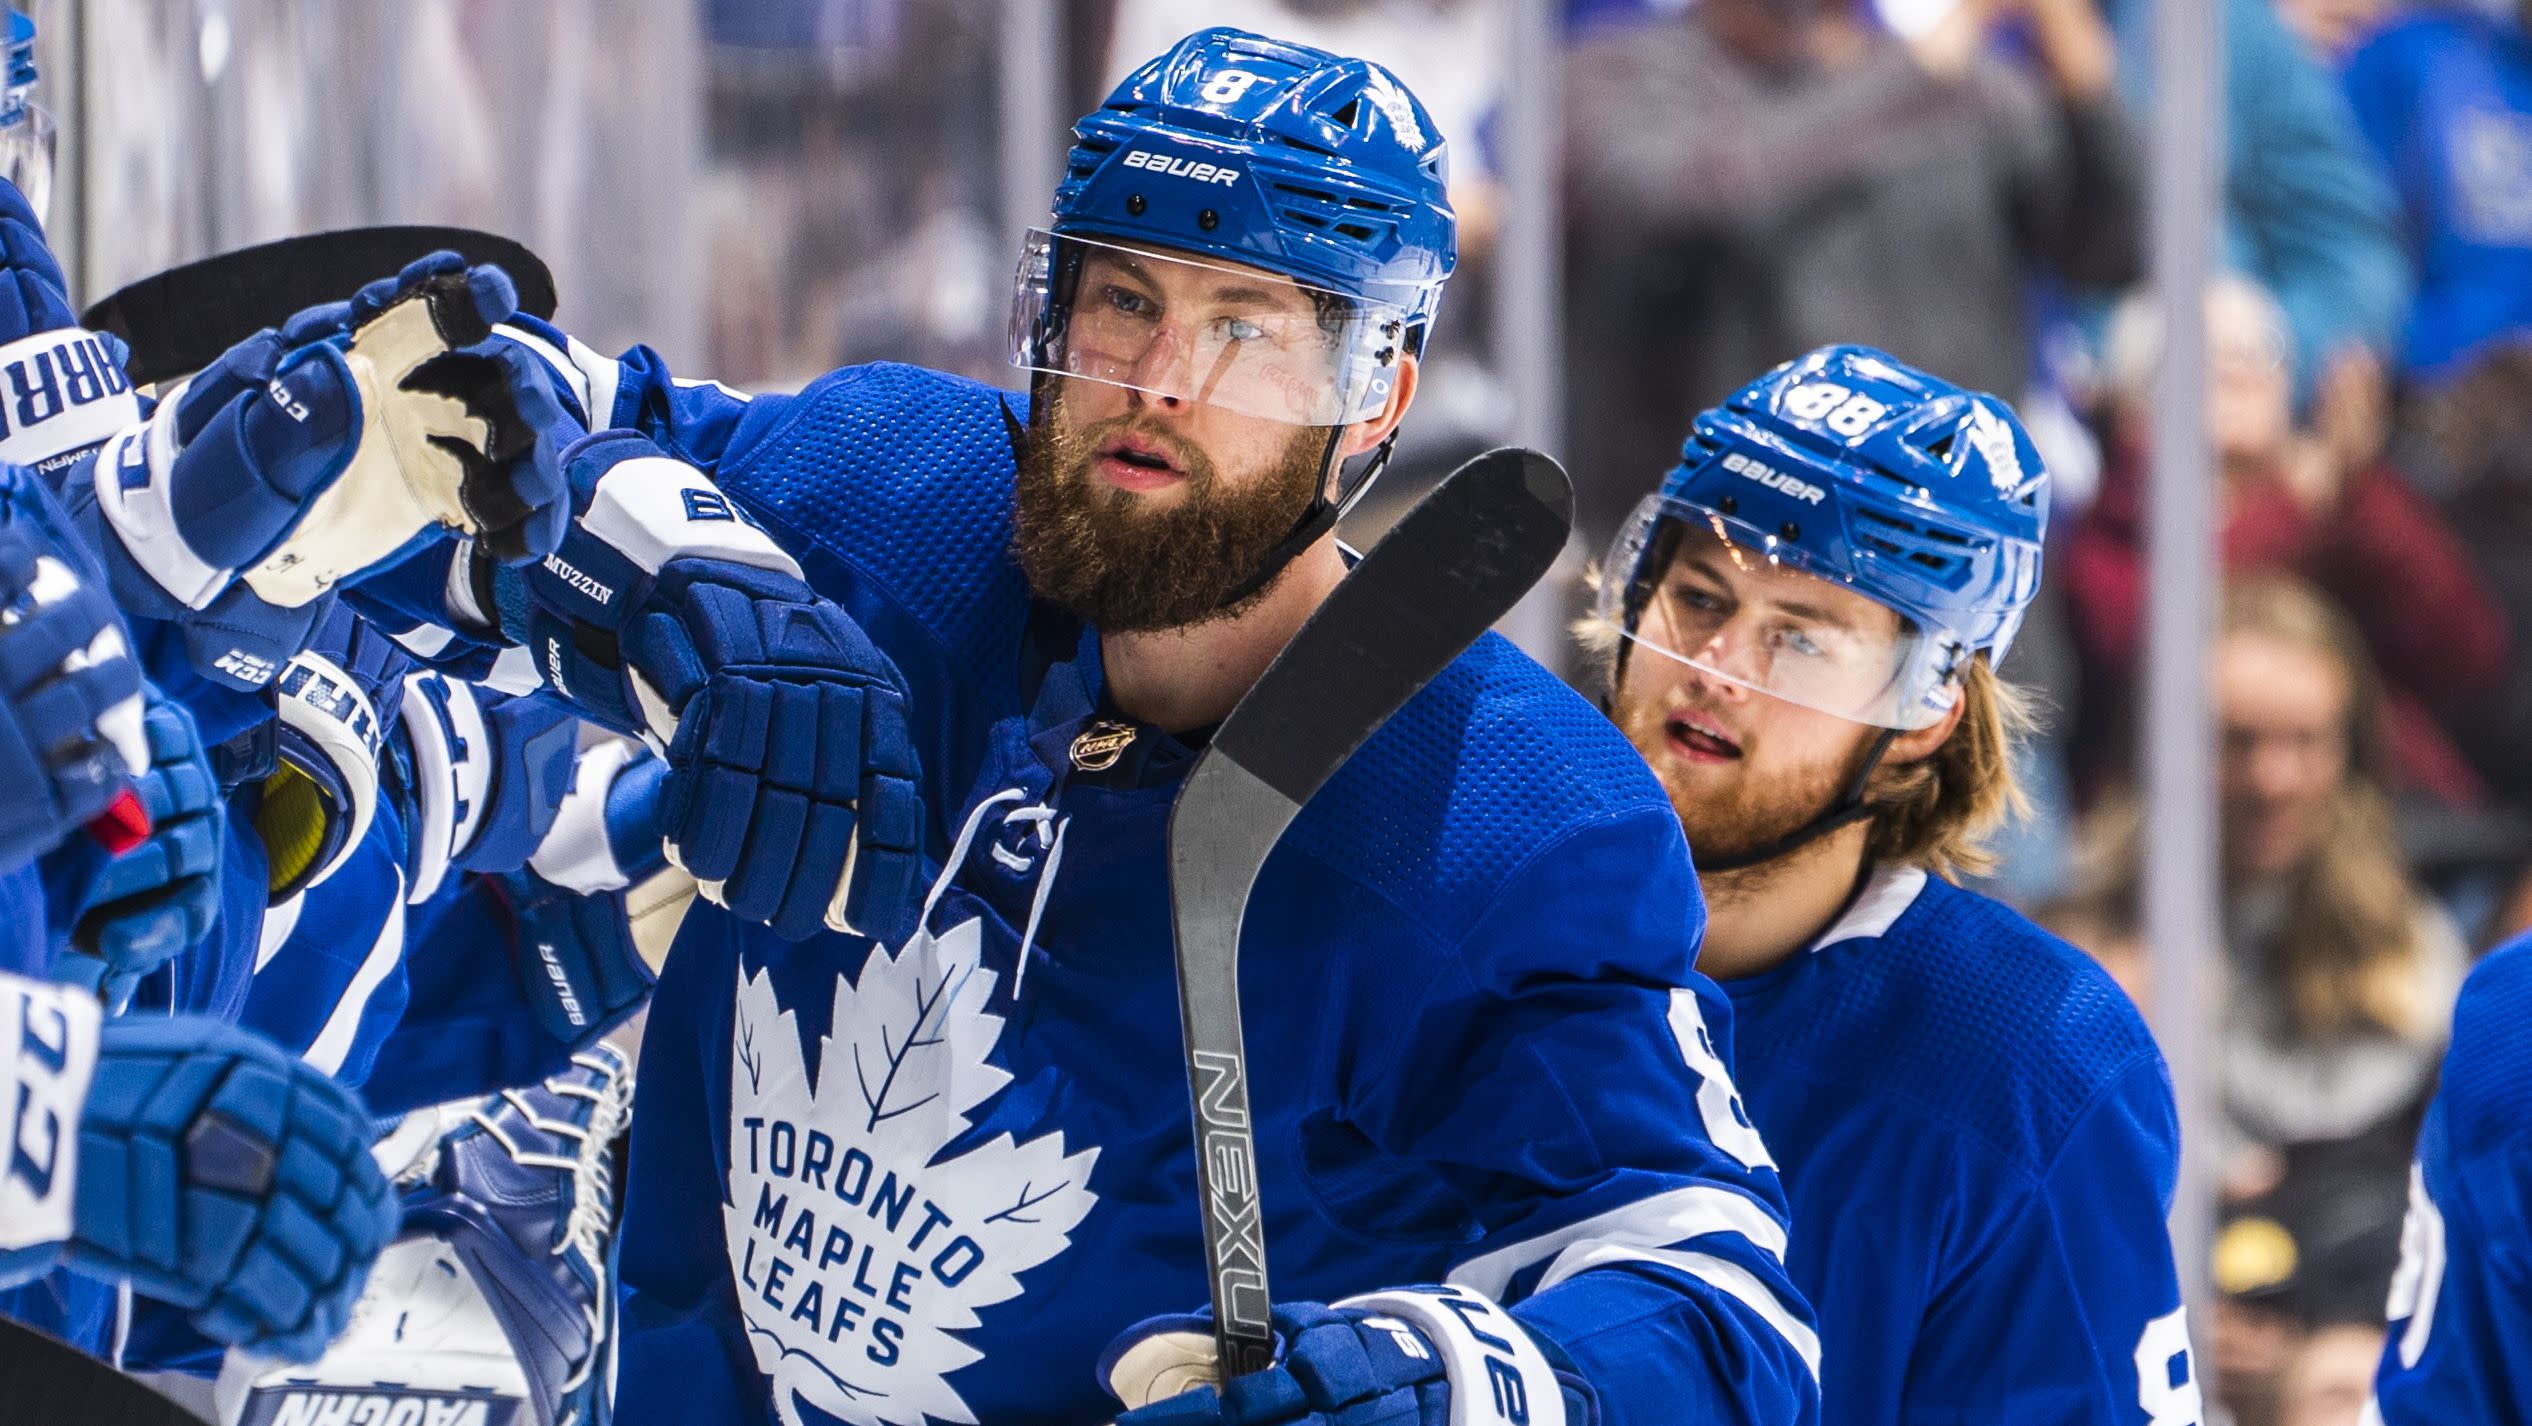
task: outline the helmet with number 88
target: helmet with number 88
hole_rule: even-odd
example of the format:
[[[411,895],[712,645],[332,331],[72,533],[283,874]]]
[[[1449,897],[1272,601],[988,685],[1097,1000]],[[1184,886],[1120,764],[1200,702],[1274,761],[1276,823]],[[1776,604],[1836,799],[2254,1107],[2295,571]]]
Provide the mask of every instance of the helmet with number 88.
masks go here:
[[[1448,202],[1445,146],[1422,105],[1381,66],[1218,26],[1192,34],[1124,80],[1097,111],[1079,121],[1049,229],[1030,233],[1017,278],[1011,338],[1015,366],[1179,397],[1292,424],[1333,427],[1372,417],[1388,406],[1400,357],[1418,351],[1455,261],[1455,219]],[[1076,302],[1085,266],[1147,271],[1155,264],[1175,265],[1207,291],[1237,291],[1237,269],[1258,269],[1290,280],[1308,299],[1307,310],[1246,310],[1177,337],[1169,362],[1145,359],[1167,336],[1153,301]]]
[[[2004,401],[1952,385],[1864,346],[1832,346],[1777,368],[1696,419],[1679,464],[1639,506],[1608,555],[1598,614],[1629,642],[1731,682],[1839,717],[1894,730],[1939,722],[1956,701],[1966,662],[1978,652],[2002,660],[2039,585],[2049,482],[2029,436]],[[1803,574],[1864,596],[1898,615],[1894,626],[1861,628],[1788,597],[1770,621],[1735,620],[1734,582],[1718,568]]]

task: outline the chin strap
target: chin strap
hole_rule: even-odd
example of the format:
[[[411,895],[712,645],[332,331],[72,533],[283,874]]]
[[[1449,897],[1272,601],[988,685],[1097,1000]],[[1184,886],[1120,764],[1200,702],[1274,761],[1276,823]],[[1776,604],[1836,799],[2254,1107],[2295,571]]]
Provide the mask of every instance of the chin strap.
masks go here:
[[[1871,745],[1865,760],[1836,801],[1804,825],[1766,844],[1737,855],[1708,857],[1691,848],[1692,865],[1701,873],[1736,871],[1771,861],[1799,849],[1828,834],[1874,814],[1879,808],[1865,801],[1865,788],[1899,730],[1885,727]]]
[[[1390,459],[1397,435],[1395,427],[1374,451],[1361,477],[1331,500],[1326,491],[1337,466],[1337,447],[1347,427],[1332,427],[1311,500],[1293,530],[1266,554],[1258,569],[1231,591],[1218,608],[1230,609],[1270,584],[1294,558],[1328,534],[1371,488]]]

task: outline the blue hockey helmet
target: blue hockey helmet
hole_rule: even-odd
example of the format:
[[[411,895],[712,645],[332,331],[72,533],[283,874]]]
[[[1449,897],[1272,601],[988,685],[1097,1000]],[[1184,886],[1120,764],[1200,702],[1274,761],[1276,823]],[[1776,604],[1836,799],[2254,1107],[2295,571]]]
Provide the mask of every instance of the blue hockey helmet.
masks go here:
[[[1635,643],[1744,686],[1859,722],[1900,730],[1930,725],[1951,708],[1966,661],[1977,652],[2002,660],[2040,583],[2048,474],[2026,431],[2003,400],[1953,385],[1868,347],[1826,347],[1771,371],[1696,418],[1679,464],[1638,508],[1612,548],[1599,597],[1600,615]],[[1741,621],[1717,560],[1743,571],[1793,571],[1858,593],[1898,614],[1896,631],[1853,629],[1792,597],[1757,621]]]
[[[1397,360],[1419,346],[1455,261],[1455,218],[1448,202],[1446,147],[1423,106],[1381,66],[1218,26],[1192,34],[1127,78],[1077,127],[1065,175],[1055,193],[1051,230],[1032,232],[1019,271],[1011,335],[1015,365],[1145,389],[1164,379],[1173,394],[1300,424],[1335,425],[1366,418],[1387,405]],[[1181,261],[1195,268],[1257,268],[1285,277],[1312,297],[1311,308],[1289,333],[1243,320],[1236,337],[1208,335],[1158,378],[1142,360],[1160,337],[1107,309],[1084,306],[1109,324],[1099,332],[1076,327],[1074,305],[1083,267],[1104,255],[1125,265]],[[1154,318],[1150,304],[1127,302],[1132,318]]]

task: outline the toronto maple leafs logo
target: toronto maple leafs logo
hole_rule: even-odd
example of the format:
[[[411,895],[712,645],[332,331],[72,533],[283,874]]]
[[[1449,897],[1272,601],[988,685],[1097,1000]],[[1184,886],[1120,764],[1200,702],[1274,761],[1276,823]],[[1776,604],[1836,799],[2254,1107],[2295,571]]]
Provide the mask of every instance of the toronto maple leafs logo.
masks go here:
[[[2025,482],[2025,473],[2013,434],[1999,418],[1984,405],[1972,405],[1967,439],[1987,464],[1991,481],[1998,495],[2012,496]]]
[[[1402,145],[1411,152],[1420,152],[1426,147],[1427,138],[1419,122],[1414,103],[1406,91],[1384,70],[1377,66],[1368,66],[1365,95],[1388,121]]]
[[[996,976],[979,965],[980,929],[972,919],[936,938],[920,932],[896,955],[876,947],[857,979],[839,976],[815,1082],[807,1073],[796,1017],[780,1005],[767,975],[740,976],[733,1045],[730,1196],[724,1206],[725,1236],[750,1341],[786,1426],[800,1426],[803,1402],[860,1426],[921,1426],[928,1420],[972,1424],[977,1418],[946,1378],[983,1355],[953,1333],[979,1324],[979,1310],[1020,1295],[1019,1273],[1058,1256],[1098,1198],[1086,1188],[1097,1149],[1067,1155],[1060,1132],[1020,1143],[1007,1133],[946,1159],[941,1151],[972,1126],[971,1113],[1012,1078],[990,1059],[1004,1022],[986,1009]]]

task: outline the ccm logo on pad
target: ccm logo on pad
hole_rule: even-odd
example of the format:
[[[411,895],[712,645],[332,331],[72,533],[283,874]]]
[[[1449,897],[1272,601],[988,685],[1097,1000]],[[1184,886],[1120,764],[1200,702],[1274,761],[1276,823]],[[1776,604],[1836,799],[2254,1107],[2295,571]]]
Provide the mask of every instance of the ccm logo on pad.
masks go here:
[[[1819,505],[1825,498],[1825,490],[1740,453],[1734,452],[1725,456],[1721,463],[1725,469],[1812,505]]]
[[[1152,151],[1131,151],[1122,160],[1123,166],[1187,179],[1201,183],[1233,185],[1240,175],[1239,170],[1230,167],[1175,157]]]

